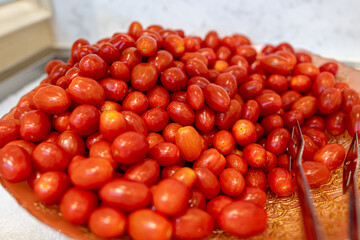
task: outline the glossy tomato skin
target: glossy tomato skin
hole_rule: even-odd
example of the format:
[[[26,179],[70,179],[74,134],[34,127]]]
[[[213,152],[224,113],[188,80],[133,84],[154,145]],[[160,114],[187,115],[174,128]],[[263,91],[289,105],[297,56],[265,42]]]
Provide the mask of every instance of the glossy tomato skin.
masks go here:
[[[256,142],[257,138],[255,125],[250,121],[245,119],[240,119],[233,125],[232,132],[233,135],[237,144],[241,146],[245,146],[248,144]]]
[[[249,165],[250,166],[255,168],[263,166],[265,164],[267,155],[266,154],[265,147],[264,149],[261,145],[254,143],[252,143],[244,147],[243,151],[244,157]]]
[[[195,183],[196,179],[196,175],[194,170],[191,168],[187,167],[183,167],[179,169],[170,177],[170,178],[174,179],[182,183],[189,189],[191,189]]]
[[[312,87],[312,91],[315,96],[319,96],[325,89],[332,87],[334,87],[334,84],[335,80],[334,75],[328,72],[321,72],[316,78],[313,83]]]
[[[317,109],[316,104],[316,98],[311,96],[305,96],[300,98],[296,101],[295,101],[291,107],[292,110],[298,110],[303,113],[304,117],[304,118],[308,118],[315,114]]]
[[[155,66],[149,63],[139,63],[132,69],[131,74],[131,83],[134,88],[140,91],[147,91],[153,88],[155,85],[158,79],[158,75],[157,70]]]
[[[203,91],[198,85],[194,84],[191,85],[187,87],[187,100],[189,104],[194,110],[198,110],[201,109],[204,105],[205,101],[205,97]]]
[[[70,115],[69,122],[69,124],[73,132],[82,136],[88,136],[94,133],[98,130],[100,118],[100,113],[99,109],[89,104],[82,104],[84,105],[80,105],[74,109]]]
[[[152,148],[160,143],[161,143],[165,142],[164,138],[158,133],[154,133],[153,132],[149,133],[146,137],[146,139],[149,145],[149,149],[153,149]]]
[[[235,169],[233,168],[227,168],[223,170],[219,176],[219,180],[221,188],[221,191],[225,194],[231,197],[235,197],[240,195],[243,191],[245,187],[245,179],[241,173]]]
[[[92,145],[89,150],[89,157],[93,157],[97,158],[97,157],[101,158],[105,158],[109,160],[114,169],[116,169],[119,165],[117,161],[112,157],[111,150],[111,143],[108,142],[104,140],[100,140]]]
[[[62,197],[60,203],[60,211],[63,217],[68,221],[75,224],[83,224],[87,223],[91,213],[97,207],[98,203],[98,199],[96,194],[90,191],[81,189],[82,188],[73,187],[66,191]]]
[[[32,163],[30,155],[24,149],[19,146],[13,145],[9,145],[4,147],[0,149],[0,173],[4,179],[10,182],[20,182],[26,180],[30,178],[32,174]]]
[[[36,146],[34,143],[28,141],[22,140],[15,140],[8,142],[5,146],[11,145],[15,145],[20,147],[24,149],[29,155],[31,155]]]
[[[140,116],[135,113],[131,111],[122,111],[121,113],[125,119],[129,130],[138,132],[139,133],[145,136],[147,135],[148,131],[147,127],[144,121]]]
[[[215,119],[215,124],[219,129],[230,130],[238,119],[240,119],[242,112],[242,108],[241,104],[238,100],[234,99],[233,98],[230,102],[230,107],[224,112],[216,112]]]
[[[268,136],[266,140],[266,149],[272,152],[277,155],[280,155],[285,152],[288,145],[288,143],[291,137],[290,133],[287,129],[283,128],[276,128],[278,129],[274,129]]]
[[[294,192],[295,186],[295,178],[292,177],[290,171],[289,173],[286,169],[280,168],[273,168],[268,174],[267,178],[269,186],[272,191],[279,196],[288,196]]]
[[[51,121],[49,117],[44,113],[39,110],[33,110],[28,112],[21,118],[20,125],[20,134],[23,139],[32,142],[37,142],[42,140],[50,133],[51,125]]]
[[[124,100],[123,99],[122,106],[123,110],[125,110],[132,111],[140,115],[147,110],[149,103],[147,98],[146,95],[139,91],[133,91],[128,94]]]
[[[346,127],[345,123],[346,115],[345,113],[341,111],[338,111],[326,117],[325,124],[326,131],[330,134],[334,136],[336,136],[340,135],[345,132]]]
[[[187,208],[187,204],[189,200],[190,194],[189,190],[186,185],[174,179],[169,178],[161,181],[156,185],[154,190],[152,193],[152,203],[156,210],[157,211],[167,216],[173,216],[179,214]]]
[[[123,179],[113,179],[102,186],[99,192],[100,199],[107,205],[114,207],[118,209],[126,212],[130,212],[147,207],[150,204],[151,196],[149,188],[143,183],[135,182]]]
[[[346,153],[344,147],[336,143],[329,143],[331,144],[326,144],[319,149],[315,154],[314,157],[314,161],[322,163],[326,165],[329,169],[329,170],[333,170],[340,166],[343,162],[345,158]]]
[[[248,170],[245,176],[246,184],[247,187],[255,187],[259,188],[264,191],[266,191],[267,183],[266,176],[262,169],[258,168],[248,168]]]
[[[126,82],[128,82],[130,78],[130,70],[128,66],[124,63],[119,61],[116,61],[112,63],[110,69],[110,75],[114,78],[122,80]]]
[[[281,96],[282,102],[282,106],[285,111],[289,110],[293,104],[295,102],[303,96],[298,92],[294,90],[289,90],[287,91],[282,93]]]
[[[150,63],[154,65],[157,69],[158,70],[158,74],[161,74],[165,69],[169,68],[172,64],[174,59],[171,53],[165,50],[160,50],[157,52],[152,56],[148,59],[148,63]]]
[[[344,89],[342,93],[342,104],[341,108],[345,113],[349,113],[351,111],[352,107],[359,104],[360,103],[360,99],[358,94],[355,89],[350,88],[346,88],[348,89]]]
[[[180,153],[180,155],[184,160],[189,161],[193,161],[197,159],[200,155],[201,153],[201,138],[199,134],[196,130],[196,129],[190,126],[184,126],[186,127],[179,128],[176,134],[175,139],[175,144],[179,147]]]
[[[296,65],[295,66],[293,70],[293,74],[302,74],[307,76],[312,79],[314,79],[318,76],[320,72],[318,68],[311,63],[300,63]]]
[[[212,216],[216,227],[219,227],[218,221],[217,220],[220,213],[223,208],[234,201],[233,199],[227,196],[223,195],[220,195],[216,197],[208,202],[206,208],[206,212],[210,214]]]
[[[134,181],[143,183],[149,187],[155,184],[159,178],[160,170],[159,164],[153,159],[149,158],[145,158],[144,160],[137,163],[133,165],[128,169],[126,171],[123,178],[128,179]]]
[[[224,156],[220,154],[217,150],[213,148],[210,148],[202,152],[198,159],[194,162],[193,168],[199,168],[197,167],[205,168],[209,169],[211,171],[217,176],[222,172],[225,167],[226,163],[226,160]]]
[[[142,61],[142,57],[135,47],[128,47],[121,52],[120,56],[119,61],[125,64],[130,70],[132,69],[138,64]]]
[[[116,209],[107,206],[103,206],[96,209],[92,212],[90,216],[88,225],[89,225],[90,230],[98,236],[106,238],[110,238],[121,237],[125,233],[126,229],[126,215],[120,211]]]
[[[182,127],[183,126],[177,123],[169,123],[164,129],[162,133],[162,134],[164,138],[167,142],[175,143],[175,136],[178,129]]]
[[[282,105],[282,101],[280,95],[279,95],[276,93],[263,93],[256,97],[255,100],[258,102],[260,110],[260,116],[264,116],[275,113],[281,109]]]
[[[124,116],[120,113],[116,111],[110,110],[101,113],[99,121],[99,130],[105,140],[112,141],[120,134],[127,131],[129,129],[128,126],[127,122]]]
[[[125,81],[120,80],[113,78],[105,78],[99,81],[99,82],[102,87],[103,87],[105,95],[105,98],[108,100],[119,101],[123,100],[128,93],[128,86]]]
[[[149,153],[149,157],[154,159],[158,162],[160,166],[168,166],[172,165],[176,163],[180,160],[180,156],[179,149],[175,144],[166,142],[163,142],[156,145],[150,149]]]
[[[226,111],[230,106],[230,97],[224,88],[218,85],[211,83],[205,87],[204,92],[206,103],[209,107],[215,111],[222,112]]]
[[[260,114],[260,110],[259,105],[256,100],[248,100],[242,107],[242,119],[246,119],[254,123],[258,120]]]
[[[310,187],[315,188],[319,187],[327,182],[330,178],[330,171],[325,164],[321,163],[322,162],[310,161],[306,161],[302,164],[304,172]]]
[[[258,188],[250,187],[246,187],[240,196],[237,197],[236,200],[240,200],[244,201],[251,202],[261,207],[264,207],[266,203],[267,197],[266,192]]]
[[[215,197],[219,194],[220,190],[220,184],[218,179],[214,173],[208,169],[206,168],[198,167],[200,168],[194,168],[195,174],[196,172],[197,179],[195,184],[194,187],[199,190],[203,193],[206,199],[211,199]]]
[[[33,97],[34,104],[42,111],[45,113],[52,114],[59,114],[65,112],[66,110],[70,105],[71,104],[71,100],[69,94],[62,88],[57,86],[51,85],[50,86],[46,86],[41,88],[37,90]]]
[[[221,130],[215,134],[213,140],[213,144],[214,146],[221,154],[226,155],[230,154],[233,150],[235,146],[235,140],[231,133],[229,131],[225,130]]]
[[[119,163],[124,164],[130,164],[138,162],[144,159],[149,149],[149,145],[144,136],[136,132],[131,131],[120,134],[113,142],[112,145],[112,152],[113,156]]]
[[[309,136],[318,147],[322,147],[324,145],[328,142],[328,138],[326,134],[323,132],[314,128],[308,127],[301,127],[303,134]]]
[[[71,159],[77,155],[82,155],[82,157],[85,153],[85,144],[83,138],[79,135],[70,130],[67,130],[60,134],[57,139],[56,142],[67,154],[69,157]]]
[[[225,231],[233,235],[240,237],[248,237],[262,232],[266,229],[267,219],[267,215],[264,209],[260,207],[253,203],[239,200],[225,206],[219,214],[218,218],[218,222],[221,228]]]
[[[91,157],[80,161],[74,162],[72,161],[69,166],[68,171],[71,180],[74,185],[86,189],[97,189],[101,187],[107,181],[112,178],[114,170],[109,159],[96,157]]]
[[[212,130],[210,129],[213,129],[215,122],[215,114],[213,110],[208,107],[209,106],[204,105],[203,107],[195,112],[195,125],[197,129],[203,132],[208,132]]]
[[[168,112],[161,108],[153,108],[148,110],[143,114],[141,116],[149,132],[158,132],[164,129],[168,123],[169,121],[169,116]]]
[[[103,88],[98,82],[91,78],[83,77],[78,76],[80,77],[75,77],[72,81],[67,90],[72,100],[79,104],[90,104],[96,106],[100,106],[103,104],[105,97],[105,93]]]
[[[39,179],[35,184],[34,189],[35,194],[38,198],[40,200],[46,204],[55,204],[59,203],[61,198],[63,195],[71,185],[69,177],[64,173],[63,172],[55,171],[50,171],[41,175]]]
[[[100,79],[104,77],[107,71],[107,63],[99,56],[95,54],[90,54],[85,56],[80,60],[79,65],[80,70],[82,75],[96,79]]]
[[[195,113],[191,107],[191,106],[186,103],[178,101],[172,101],[167,107],[167,112],[172,120],[182,125],[191,125],[195,120]]]
[[[354,105],[349,113],[347,114],[346,119],[346,126],[347,130],[350,135],[350,136],[354,136],[355,132],[360,133],[360,105]]]
[[[20,138],[20,133],[18,124],[8,121],[0,120],[0,149],[8,143],[12,141]]]
[[[211,234],[213,230],[214,226],[214,221],[210,214],[205,211],[198,208],[188,208],[185,212],[180,215],[176,216],[172,221],[173,226],[174,230],[174,237],[178,239],[201,239],[205,238]]]
[[[128,232],[131,238],[136,239],[160,240],[170,240],[172,236],[173,232],[173,228],[170,222],[167,218],[160,214],[156,212],[149,209],[142,209],[132,212],[128,217]]]
[[[226,156],[226,168],[233,168],[237,170],[242,174],[245,175],[248,169],[248,165],[245,159],[241,156],[235,153],[232,153]]]
[[[329,88],[328,88],[323,91],[322,92],[317,100],[317,107],[320,112],[324,114],[329,114],[333,113],[339,109],[341,105],[342,101],[342,96],[341,92],[337,89],[333,87]]]
[[[281,128],[285,126],[284,125],[283,117],[278,114],[272,114],[265,116],[261,121],[260,123],[264,130],[264,135],[267,136],[273,130],[277,128]]]
[[[146,93],[149,103],[149,108],[159,108],[166,109],[170,101],[170,96],[168,91],[163,87],[159,86],[155,86],[155,87]]]
[[[64,150],[56,144],[54,143],[48,143],[44,142],[46,143],[41,143],[37,145],[32,154],[32,158],[34,162],[37,167],[38,168],[43,171],[62,171],[66,169],[69,163],[69,158]]]
[[[270,74],[284,74],[288,73],[290,69],[288,68],[290,67],[288,62],[287,59],[281,56],[274,54],[269,54],[261,59],[260,61],[260,65],[261,69]]]
[[[181,68],[177,67],[172,67],[167,69],[161,74],[160,80],[165,89],[166,89],[171,92],[175,92],[184,89],[187,83],[188,78],[184,71]]]

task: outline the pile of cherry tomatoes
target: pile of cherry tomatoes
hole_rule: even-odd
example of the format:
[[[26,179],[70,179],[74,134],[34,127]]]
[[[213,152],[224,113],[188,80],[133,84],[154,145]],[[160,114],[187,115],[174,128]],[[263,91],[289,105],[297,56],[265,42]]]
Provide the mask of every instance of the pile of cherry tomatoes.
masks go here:
[[[305,143],[303,167],[311,187],[319,187],[330,179],[330,171],[340,167],[345,157],[345,148],[337,143],[328,143],[328,135],[338,136],[347,130],[351,136],[360,129],[360,105],[358,93],[346,84],[335,79],[339,65],[329,61],[321,66],[315,66],[310,55],[296,51],[287,43],[265,46],[260,53],[256,51],[247,37],[237,34],[220,38],[216,32],[210,31],[204,39],[196,36],[186,36],[182,30],[169,30],[155,24],[144,29],[139,22],[132,22],[127,33],[116,33],[93,44],[84,39],[78,39],[71,47],[71,58],[66,62],[51,60],[44,69],[48,75],[37,88],[22,97],[16,107],[0,120],[0,175],[10,182],[27,181],[39,200],[49,205],[59,204],[61,215],[73,224],[86,224],[94,234],[107,238],[119,237],[126,234],[135,239],[200,239],[208,237],[216,227],[239,237],[248,237],[263,232],[267,225],[267,215],[264,209],[267,188],[280,196],[288,196],[294,192],[296,184],[289,166],[290,157],[295,155],[294,149],[288,148],[292,128],[296,121],[301,124]]]

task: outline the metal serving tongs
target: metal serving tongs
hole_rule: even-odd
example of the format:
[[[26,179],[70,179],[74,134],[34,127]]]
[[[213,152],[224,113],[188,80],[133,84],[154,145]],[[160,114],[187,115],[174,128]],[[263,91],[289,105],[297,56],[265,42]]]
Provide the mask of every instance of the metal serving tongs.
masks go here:
[[[310,188],[302,166],[302,157],[304,149],[304,140],[300,125],[297,121],[293,128],[292,134],[293,146],[295,149],[296,156],[294,160],[295,164],[294,165],[295,175],[297,182],[297,190],[301,209],[302,213],[303,222],[307,239],[312,239],[317,240],[324,239],[324,235],[319,223],[314,207],[312,198],[310,194]],[[289,171],[292,167],[292,161],[290,160]]]
[[[343,193],[348,192],[349,206],[349,217],[348,215],[349,223],[349,239],[354,240],[360,240],[360,218],[359,220],[360,215],[359,208],[359,197],[357,180],[359,163],[359,151],[358,134],[356,133],[349,148],[343,167]]]
[[[310,194],[310,189],[304,172],[302,166],[302,156],[304,149],[304,140],[300,126],[300,125],[297,121],[293,128],[292,134],[292,138],[296,154],[295,161],[294,159],[295,164],[294,168],[297,182],[297,190],[302,213],[304,226],[307,239],[324,239],[324,232],[319,223],[314,207],[312,198]],[[358,188],[357,181],[357,177],[359,162],[359,153],[358,136],[356,132],[349,149],[343,167],[343,193],[349,192],[349,239],[354,240],[360,240],[360,220]],[[290,161],[289,171],[292,167],[292,161]]]

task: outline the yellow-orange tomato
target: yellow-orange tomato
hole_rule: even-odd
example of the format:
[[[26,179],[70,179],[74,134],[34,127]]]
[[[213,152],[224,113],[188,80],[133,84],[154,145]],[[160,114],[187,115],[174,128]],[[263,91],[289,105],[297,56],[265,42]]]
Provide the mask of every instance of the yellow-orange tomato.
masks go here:
[[[189,126],[184,126],[186,127],[179,128],[176,134],[175,138],[175,142],[178,147],[179,147],[181,156],[184,160],[190,161],[194,161],[195,160],[200,156],[202,143],[201,138],[197,131],[193,127]]]

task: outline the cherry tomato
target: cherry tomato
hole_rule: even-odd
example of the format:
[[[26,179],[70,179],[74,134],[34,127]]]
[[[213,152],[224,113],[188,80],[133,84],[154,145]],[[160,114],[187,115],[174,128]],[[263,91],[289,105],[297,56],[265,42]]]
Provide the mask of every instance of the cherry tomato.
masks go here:
[[[80,70],[82,75],[96,79],[100,79],[104,77],[107,71],[107,63],[99,56],[95,54],[90,54],[85,56],[80,60],[79,65]]]
[[[291,110],[298,110],[303,113],[304,118],[308,118],[315,114],[316,110],[317,110],[316,103],[316,98],[311,96],[305,96],[300,98],[293,103],[291,107]]]
[[[346,114],[345,113],[341,111],[338,111],[326,117],[325,124],[326,129],[328,133],[334,136],[336,136],[340,135],[344,132],[346,128],[345,123]]]
[[[252,80],[250,79],[239,86],[238,92],[240,96],[241,96],[246,100],[253,99],[259,95],[260,95],[265,86],[263,82],[253,79]]]
[[[203,107],[205,102],[205,98],[204,94],[202,90],[198,85],[194,84],[191,85],[187,87],[187,100],[189,104],[194,110],[198,110],[202,108]]]
[[[217,220],[219,216],[219,215],[223,208],[234,201],[233,199],[227,196],[223,195],[220,195],[216,197],[208,202],[206,208],[206,212],[210,214],[212,216],[216,227],[219,227],[218,221]]]
[[[150,203],[151,197],[150,190],[145,184],[137,182],[133,182],[129,180],[121,179],[114,179],[101,186],[99,193],[100,198],[106,205],[114,207],[122,211],[130,212],[147,207]]]
[[[111,143],[108,142],[104,140],[100,140],[92,145],[89,150],[89,157],[92,157],[97,158],[97,157],[101,158],[105,158],[109,160],[114,169],[115,169],[119,166],[118,162],[113,159],[111,152]]]
[[[240,196],[237,197],[236,200],[240,200],[248,202],[251,202],[261,207],[264,207],[266,203],[267,197],[266,192],[258,188],[248,187],[246,187]]]
[[[169,68],[172,64],[174,59],[171,53],[165,50],[160,50],[157,52],[152,56],[148,59],[148,63],[150,63],[154,65],[157,69],[159,75],[160,74],[166,69]]]
[[[46,204],[50,205],[59,203],[61,198],[65,192],[69,189],[71,184],[69,178],[65,173],[57,171],[48,171],[50,172],[43,173],[35,184],[34,188],[34,192],[38,199]]]
[[[90,191],[81,189],[82,188],[73,187],[66,191],[64,195],[62,196],[60,204],[60,211],[63,217],[68,221],[75,224],[84,224],[88,222],[90,215],[97,206],[98,204],[98,199],[96,194]]]
[[[105,98],[108,100],[118,101],[123,100],[128,93],[128,86],[125,81],[120,80],[113,78],[105,78],[99,81],[99,82],[102,87],[103,87],[105,94]]]
[[[122,80],[126,82],[128,82],[130,78],[130,70],[128,66],[124,63],[119,61],[116,61],[112,63],[110,69],[110,73],[112,77],[117,79]]]
[[[203,193],[206,199],[212,199],[218,195],[220,191],[220,184],[218,179],[214,173],[209,170],[210,169],[199,167],[201,168],[194,168],[195,174],[196,172],[197,179],[195,183],[194,187],[199,190]]]
[[[172,68],[167,68],[161,75],[160,80],[162,84],[167,90],[171,92],[175,92],[184,89],[187,83],[188,78],[184,71],[178,67],[170,67]]]
[[[311,188],[315,188],[319,187],[327,182],[330,178],[330,171],[325,164],[321,163],[322,162],[310,161],[304,161],[302,165],[303,169],[309,185]]]
[[[282,106],[285,111],[289,110],[293,104],[294,103],[303,96],[301,94],[294,90],[289,90],[287,91],[282,93],[281,96],[282,102]]]
[[[234,99],[233,98],[230,102],[230,107],[224,112],[216,112],[215,119],[215,124],[219,129],[230,130],[238,119],[240,119],[242,112],[242,107],[239,101]]]
[[[292,177],[290,171],[289,173],[286,169],[280,168],[274,168],[268,173],[267,178],[270,189],[279,196],[287,196],[291,195],[294,191],[295,187],[295,178]]]
[[[214,226],[214,221],[210,214],[198,208],[188,208],[186,211],[172,219],[172,223],[174,228],[174,232],[173,236],[177,239],[204,239],[212,233]]]
[[[222,171],[219,177],[219,180],[222,192],[227,195],[233,197],[239,196],[241,194],[245,187],[245,179],[241,173],[235,169],[233,168],[227,168]]]
[[[88,104],[84,104],[75,108],[72,112],[69,119],[69,124],[73,132],[80,135],[84,136],[88,136],[94,133],[98,130],[100,118],[100,113],[99,109],[98,109],[92,105]]]
[[[137,132],[130,131],[121,134],[115,138],[113,142],[111,147],[113,156],[119,163],[124,164],[132,164],[140,161],[144,159],[149,149],[149,145],[145,137]]]
[[[84,77],[75,77],[72,81],[67,90],[72,100],[79,104],[89,104],[97,106],[101,106],[103,104],[105,97],[105,93],[103,87],[96,81],[90,78]]]
[[[197,131],[193,127],[189,126],[185,126],[178,129],[178,130],[175,137],[175,144],[179,147],[180,153],[180,155],[184,160],[189,161],[193,161],[197,159],[200,156],[201,152],[201,138]]]
[[[160,240],[170,240],[172,236],[173,232],[172,224],[170,222],[167,218],[156,212],[149,209],[143,209],[132,212],[128,217],[128,232],[131,238],[136,239]]]
[[[122,109],[121,105],[119,103],[112,101],[104,101],[104,102],[99,108],[101,112],[107,111],[110,110],[114,110],[120,112]]]
[[[260,63],[261,69],[270,74],[285,74],[289,72],[290,68],[289,63],[286,58],[279,55],[274,54],[270,54],[265,56],[260,60]]]
[[[165,139],[158,133],[154,133],[153,132],[149,133],[146,137],[146,139],[149,145],[149,149],[150,149],[159,144],[160,143],[166,142],[165,141]]]
[[[266,152],[264,148],[258,144],[254,143],[252,143],[250,144],[245,146],[245,147],[243,150],[244,157],[249,165],[254,168],[263,166],[265,164],[266,160]]]
[[[179,169],[170,177],[170,178],[174,179],[184,184],[189,189],[191,189],[195,183],[197,177],[196,176],[195,171],[191,168],[187,167],[183,167]]]
[[[166,110],[169,115],[169,116],[173,121],[178,123],[182,125],[191,125],[195,120],[195,113],[191,107],[191,106],[186,103],[178,101],[171,101]]]
[[[70,130],[66,131],[65,131],[59,135],[56,141],[56,142],[67,154],[70,159],[71,159],[77,155],[82,155],[82,157],[85,153],[85,145],[84,141],[82,137]]]
[[[142,57],[135,47],[128,47],[121,52],[120,56],[119,61],[125,64],[130,70],[134,68],[137,64],[141,63],[142,59]]]
[[[133,91],[128,94],[124,100],[123,99],[122,106],[123,110],[125,110],[132,111],[140,115],[146,111],[148,107],[149,103],[147,98],[146,95],[141,92],[137,91]]]
[[[336,143],[329,143],[331,144],[326,144],[319,149],[315,154],[313,160],[324,164],[330,169],[328,170],[333,170],[340,166],[343,162],[345,158],[346,153],[344,147]]]
[[[125,173],[124,178],[135,181],[135,182],[139,182],[143,183],[149,187],[155,184],[159,178],[160,170],[159,164],[154,160],[149,158],[145,158],[144,160],[137,163],[133,165],[128,169],[127,169]]]
[[[160,86],[156,86],[145,94],[149,102],[149,108],[159,108],[166,109],[170,101],[170,96],[167,90],[164,88]]]
[[[70,161],[65,151],[55,143],[48,143],[44,142],[46,143],[41,143],[37,145],[32,154],[32,158],[34,162],[37,167],[38,168],[43,171],[62,171],[66,169]]]
[[[15,183],[16,182],[20,182],[26,180],[30,178],[32,174],[32,163],[31,158],[27,151],[25,151],[22,147],[14,145],[8,145],[0,149],[0,173],[7,181]]]
[[[358,94],[356,90],[349,88],[345,89],[344,89],[342,93],[342,104],[341,109],[346,113],[352,112],[351,111],[352,107],[356,105],[360,104],[360,99]]]
[[[74,185],[86,189],[96,189],[100,188],[103,184],[112,178],[114,170],[111,164],[109,159],[96,157],[90,157],[90,158],[75,162],[71,162],[68,169],[68,173],[70,178]]]
[[[327,71],[331,73],[335,76],[338,70],[338,64],[334,62],[327,62],[323,64],[319,67],[319,70],[322,72]]]
[[[113,141],[118,135],[124,132],[128,131],[129,128],[126,120],[124,116],[120,113],[116,111],[110,110],[101,113],[99,121],[99,130],[103,137],[105,139],[109,141]]]
[[[266,230],[267,224],[267,214],[263,208],[253,203],[245,201],[239,200],[231,203],[225,206],[219,214],[218,218],[218,222],[221,228],[225,231],[233,235],[240,237],[249,237],[262,232]]]
[[[260,116],[264,116],[275,113],[281,109],[282,105],[282,100],[280,96],[276,93],[263,93],[255,98],[256,101],[258,102],[260,110]]]
[[[183,126],[177,123],[169,123],[163,130],[162,134],[165,140],[165,141],[173,143],[175,143],[175,137],[176,133],[179,128],[183,127]]]
[[[8,143],[12,141],[20,138],[20,134],[19,127],[16,123],[8,121],[0,120],[0,149]]]
[[[233,125],[232,132],[233,135],[237,144],[241,146],[245,146],[251,143],[253,143],[257,141],[256,130],[255,126],[251,121],[244,119],[240,119]]]
[[[227,156],[226,157],[226,168],[233,168],[237,170],[242,174],[245,175],[248,169],[248,165],[245,159],[241,156],[237,154],[233,153],[232,153]]]
[[[51,121],[49,117],[44,113],[39,110],[33,110],[28,112],[21,118],[20,125],[20,134],[23,139],[32,142],[37,142],[42,140],[50,133],[51,125]]]
[[[268,115],[261,120],[261,126],[263,126],[264,131],[264,135],[267,136],[273,130],[277,128],[280,128],[284,127],[284,123],[283,119],[280,115],[276,114],[272,114]]]
[[[70,98],[67,92],[63,89],[61,87],[50,85],[51,86],[46,86],[41,88],[37,90],[33,97],[34,104],[42,111],[46,113],[53,114],[58,114],[62,113],[70,106],[71,102]]]
[[[213,129],[215,122],[215,115],[214,111],[205,105],[202,108],[196,111],[195,120],[195,125],[197,129],[203,132],[208,132],[212,130],[210,129]]]
[[[288,83],[286,78],[285,77],[285,76],[278,74],[271,74],[266,80],[266,86],[271,89],[277,92],[277,93],[281,93],[286,91],[288,87]]]
[[[259,105],[256,100],[248,100],[242,107],[242,118],[245,119],[246,119],[254,123],[258,120],[260,114],[260,110]]]
[[[213,142],[214,147],[218,150],[221,154],[226,155],[230,154],[233,150],[235,146],[235,140],[230,132],[226,130],[221,130],[214,135]]]
[[[180,157],[179,148],[174,143],[164,142],[156,145],[150,149],[148,156],[156,160],[160,166],[169,166],[174,164],[179,161]]]
[[[297,120],[301,126],[302,125],[304,121],[304,118],[303,113],[298,110],[291,110],[287,112],[286,112],[283,117],[284,127],[290,131],[291,131],[296,122]]]
[[[325,114],[329,114],[333,113],[339,109],[341,105],[342,97],[341,92],[337,89],[332,87],[324,90],[322,92],[317,100],[317,107],[321,113]]]
[[[147,57],[151,56],[156,53],[157,49],[157,41],[152,37],[148,35],[144,35],[144,36],[139,37],[136,42],[136,47],[140,54]]]
[[[322,147],[324,145],[328,142],[328,138],[325,133],[319,130],[313,128],[307,127],[301,127],[303,134],[309,136],[318,147]]]
[[[349,113],[347,114],[346,119],[346,124],[347,130],[350,135],[350,136],[354,136],[355,132],[360,133],[360,105],[354,105]]]
[[[246,184],[247,187],[256,187],[262,189],[263,191],[267,191],[266,190],[267,183],[266,176],[262,170],[263,169],[257,168],[249,168],[245,176]]]
[[[308,127],[313,128],[317,130],[324,131],[325,129],[325,121],[323,117],[319,116],[312,116],[306,120],[302,126],[304,127]]]
[[[5,146],[11,145],[15,145],[20,147],[22,148],[30,155],[32,154],[34,149],[35,149],[36,145],[33,143],[28,141],[22,140],[15,140],[8,142]]]
[[[131,83],[134,88],[140,91],[147,91],[153,88],[157,82],[158,76],[157,70],[155,66],[149,63],[139,63],[132,69],[131,74]]]
[[[125,119],[129,130],[138,132],[139,133],[145,136],[148,134],[148,130],[146,124],[142,118],[138,115],[135,113],[131,111],[122,111],[121,113]]]
[[[295,66],[293,70],[293,74],[297,75],[300,74],[305,75],[312,79],[314,79],[318,76],[320,72],[318,68],[311,63],[300,63],[296,65]]]
[[[106,238],[110,238],[121,237],[125,233],[126,227],[126,218],[125,214],[118,210],[107,206],[103,206],[96,209],[92,212],[90,216],[88,225],[89,225],[90,230],[98,236]]]
[[[163,45],[164,49],[170,52],[174,57],[178,57],[182,55],[184,53],[185,49],[184,40],[180,36],[173,34],[165,38],[164,41]]]
[[[224,88],[218,85],[210,83],[205,87],[204,92],[206,103],[209,107],[215,111],[222,112],[226,111],[230,106],[230,97]]]
[[[217,176],[220,174],[225,167],[226,163],[226,160],[224,156],[220,154],[217,150],[213,148],[210,148],[202,152],[198,159],[194,162],[193,168],[197,168],[199,167],[208,169]]]

